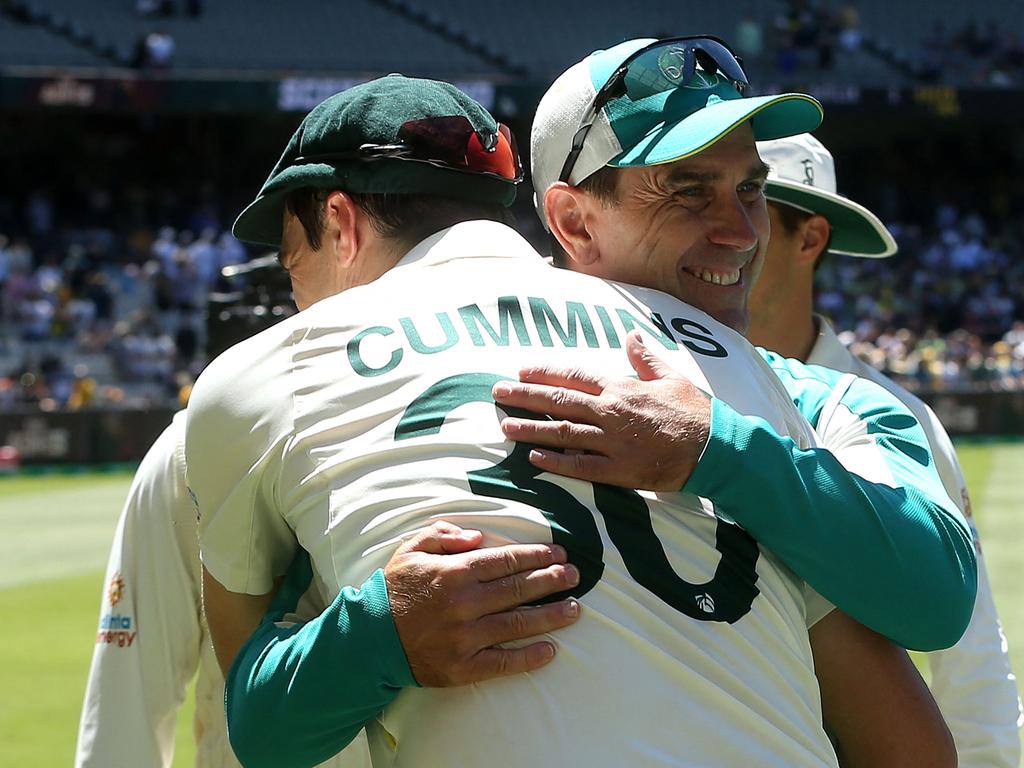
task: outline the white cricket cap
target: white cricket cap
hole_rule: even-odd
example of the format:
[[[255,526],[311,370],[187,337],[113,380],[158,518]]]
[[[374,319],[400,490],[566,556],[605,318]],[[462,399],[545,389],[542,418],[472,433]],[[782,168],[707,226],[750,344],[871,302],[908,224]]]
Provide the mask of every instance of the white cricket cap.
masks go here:
[[[897,245],[892,235],[876,215],[863,206],[837,193],[836,173],[832,155],[821,142],[808,133],[756,143],[761,159],[770,166],[766,194],[769,201],[794,207],[805,212],[824,216],[831,225],[830,252],[852,256],[871,258],[886,258],[896,253]]]

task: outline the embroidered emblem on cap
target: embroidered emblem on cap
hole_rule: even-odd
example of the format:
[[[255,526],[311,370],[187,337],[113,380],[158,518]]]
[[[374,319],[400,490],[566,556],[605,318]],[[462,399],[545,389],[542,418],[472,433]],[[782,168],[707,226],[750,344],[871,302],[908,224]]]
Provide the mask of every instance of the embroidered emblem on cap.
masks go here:
[[[804,185],[815,186],[814,182],[815,180],[813,159],[808,158],[801,161],[804,168],[804,172],[805,176],[803,181]]]

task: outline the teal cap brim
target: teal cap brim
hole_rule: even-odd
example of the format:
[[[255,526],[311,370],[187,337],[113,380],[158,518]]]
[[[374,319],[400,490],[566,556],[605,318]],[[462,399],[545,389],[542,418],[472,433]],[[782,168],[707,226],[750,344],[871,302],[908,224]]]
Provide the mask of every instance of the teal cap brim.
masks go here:
[[[726,99],[711,95],[706,106],[675,122],[665,122],[655,126],[640,141],[611,160],[608,165],[623,167],[654,165],[676,161],[700,153],[747,121],[751,121],[755,140],[769,140],[813,131],[821,124],[824,109],[816,99],[804,94],[788,93],[779,95]]]

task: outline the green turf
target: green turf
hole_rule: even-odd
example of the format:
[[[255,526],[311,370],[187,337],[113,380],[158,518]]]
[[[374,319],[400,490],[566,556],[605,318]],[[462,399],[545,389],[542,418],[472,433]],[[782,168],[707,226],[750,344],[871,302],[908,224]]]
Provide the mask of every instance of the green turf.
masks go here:
[[[105,566],[113,531],[130,483],[131,472],[76,475],[31,475],[0,479],[0,613],[15,630],[6,632],[4,647],[8,654],[4,679],[7,695],[0,702],[0,759],[1,765],[54,766],[72,764],[79,715],[96,630]],[[191,737],[192,696],[179,719],[175,766],[193,765],[195,750]]]
[[[996,603],[1008,642],[1012,665],[1019,678],[1024,672],[1024,585],[1019,577],[1024,567],[1024,552],[1020,545],[1024,523],[1024,488],[1020,476],[1024,466],[1024,443],[985,443],[967,442],[958,445],[957,450],[972,499],[972,506],[982,545],[983,554]],[[1024,753],[1024,733],[1022,733],[1022,753]]]
[[[5,695],[0,701],[0,737],[5,765],[71,765],[77,724],[93,641],[103,576],[101,572],[21,586],[0,591],[0,613],[9,619],[5,642]]]
[[[37,476],[0,479],[0,615],[7,616],[5,696],[0,703],[0,766],[54,766],[71,764],[79,714],[97,620],[104,565],[114,525],[130,479],[123,473],[74,476]],[[1024,487],[1018,478],[1024,465],[1024,443],[967,443],[958,446],[981,533],[988,570],[1009,641],[1015,669],[1024,671],[1024,585],[1018,576],[1024,569],[1024,552],[1019,545],[1024,507]],[[183,768],[194,763],[194,748],[191,742],[191,698],[178,723],[175,766]]]
[[[131,475],[127,473],[93,476],[32,476],[0,480],[0,588],[30,583],[104,569],[114,526],[125,498]]]

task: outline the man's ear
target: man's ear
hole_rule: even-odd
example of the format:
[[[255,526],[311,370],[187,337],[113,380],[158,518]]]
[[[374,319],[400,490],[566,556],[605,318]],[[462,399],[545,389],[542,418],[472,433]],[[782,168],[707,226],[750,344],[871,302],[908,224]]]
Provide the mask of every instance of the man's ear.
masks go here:
[[[804,221],[801,230],[801,237],[798,258],[799,263],[813,265],[828,244],[831,231],[831,225],[823,215],[815,214]]]
[[[599,254],[596,242],[587,226],[587,207],[593,203],[586,193],[563,182],[555,182],[545,193],[544,202],[550,230],[568,256],[571,263],[587,266],[598,260]]]
[[[324,247],[329,247],[335,254],[341,266],[350,267],[354,261],[361,242],[360,219],[365,216],[349,195],[344,192],[336,190],[330,193],[324,202]]]

